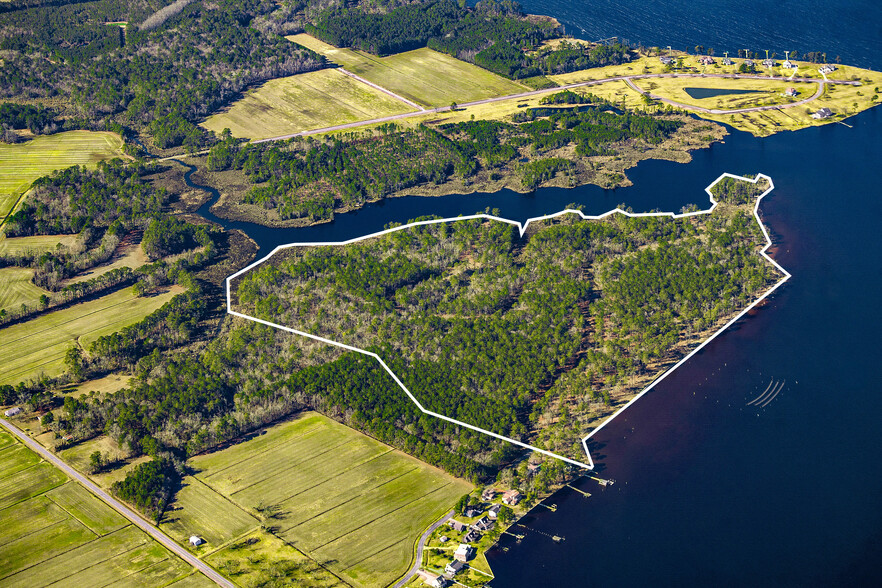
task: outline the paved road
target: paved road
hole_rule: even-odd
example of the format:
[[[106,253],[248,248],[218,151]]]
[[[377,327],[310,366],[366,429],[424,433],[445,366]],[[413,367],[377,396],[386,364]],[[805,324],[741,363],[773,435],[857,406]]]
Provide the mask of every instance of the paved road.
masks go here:
[[[638,91],[643,91],[633,85],[632,80],[655,78],[712,78],[735,79],[760,79],[817,83],[819,88],[815,95],[799,102],[781,105],[756,107],[726,111],[727,110],[711,110],[661,99],[686,110],[719,114],[732,114],[773,109],[787,108],[804,104],[816,99],[822,92],[825,84],[860,85],[860,82],[843,80],[820,80],[812,78],[796,77],[747,75],[743,74],[690,74],[662,73],[660,74],[638,74],[618,76],[563,85],[547,89],[528,91],[504,96],[500,96],[459,104],[461,108],[528,97],[617,81],[625,81]],[[449,105],[435,108],[332,126],[253,141],[253,143],[260,143],[291,139],[300,136],[306,136],[355,128],[375,124],[380,124],[417,116],[442,112],[451,110]]]
[[[417,552],[415,562],[412,567],[403,578],[396,583],[392,588],[400,588],[410,581],[417,573],[421,565],[423,552],[425,543],[432,532],[452,518],[454,514],[454,510],[450,510],[446,515],[436,522],[431,525],[423,534],[420,538],[417,547]]]
[[[200,560],[157,528],[148,522],[139,515],[93,483],[8,421],[0,417],[0,424],[42,457],[63,471],[70,477],[84,486],[96,496],[148,534],[157,541],[186,561],[220,586],[227,588],[235,588],[234,584],[222,576],[212,568]]]

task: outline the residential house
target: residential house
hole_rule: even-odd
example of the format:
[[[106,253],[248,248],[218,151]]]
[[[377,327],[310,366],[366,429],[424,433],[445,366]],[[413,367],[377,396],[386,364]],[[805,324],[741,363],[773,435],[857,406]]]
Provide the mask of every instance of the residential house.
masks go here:
[[[791,87],[785,91],[784,95],[788,97],[795,97],[798,95],[798,91],[795,88]]]
[[[494,520],[497,519],[499,513],[503,505],[498,504],[494,504],[489,508],[487,513],[490,519]]]
[[[462,532],[468,529],[467,525],[458,521],[451,519],[448,524],[454,531],[458,532]]]
[[[823,74],[827,74],[836,71],[837,67],[833,65],[825,64],[819,68],[819,72]]]
[[[811,115],[813,119],[825,119],[832,116],[833,112],[828,108],[825,107],[818,110],[818,111]]]
[[[536,475],[541,469],[541,464],[537,463],[529,463],[527,467],[527,473],[532,476]]]
[[[454,559],[459,561],[466,562],[474,556],[476,552],[475,548],[465,543],[461,543],[457,548],[454,553]]]
[[[662,56],[659,58],[661,63],[665,65],[672,65],[675,61],[672,57],[666,56]]]
[[[496,490],[491,487],[487,487],[489,488],[485,488],[481,495],[481,499],[484,501],[489,501],[494,498],[496,494]]]
[[[734,63],[730,58],[726,57],[722,60],[722,64],[728,66],[730,66],[734,64]]]
[[[9,409],[4,412],[6,417],[11,417],[21,413],[21,408],[19,407],[13,407]]]
[[[788,60],[785,60],[782,64],[782,68],[787,69],[796,69],[797,65]]]
[[[476,506],[469,506],[464,509],[463,514],[465,517],[469,518],[477,516],[482,511]]]
[[[708,56],[703,56],[699,58],[699,62],[703,65],[711,65],[715,64],[715,60],[712,57]]]
[[[467,543],[473,543],[479,541],[483,535],[481,533],[473,529],[472,529],[463,537],[463,541]]]
[[[450,539],[446,536],[442,535],[439,539],[439,542],[443,544],[444,543],[445,543]]]
[[[493,528],[494,524],[486,515],[473,524],[472,527],[473,529],[486,532]]]
[[[750,59],[746,59],[744,62],[744,65],[748,67],[753,67],[754,65],[754,61]]]
[[[445,572],[449,574],[455,575],[456,574],[467,566],[465,562],[460,560],[454,559],[445,566]]]
[[[509,490],[503,494],[502,502],[507,505],[512,506],[517,505],[524,496],[517,490]]]
[[[763,60],[762,65],[766,67],[773,67],[775,66],[775,62],[771,59],[766,58],[768,59]]]

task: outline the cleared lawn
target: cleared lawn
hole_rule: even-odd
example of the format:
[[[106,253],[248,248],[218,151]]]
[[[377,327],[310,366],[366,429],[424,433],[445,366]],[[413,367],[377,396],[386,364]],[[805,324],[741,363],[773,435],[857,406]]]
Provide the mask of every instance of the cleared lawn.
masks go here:
[[[326,69],[268,81],[259,87],[248,91],[244,97],[225,110],[208,118],[202,126],[219,134],[225,128],[229,128],[234,136],[255,139],[265,138],[408,112],[416,109],[403,102],[334,69]]]
[[[163,586],[192,574],[192,568],[167,550],[75,482],[67,480],[65,475],[6,433],[0,432],[0,529],[0,586],[31,588],[60,583],[69,586]],[[193,579],[189,585],[199,586],[198,579]]]
[[[347,49],[338,49],[305,34],[286,37],[290,40],[323,54],[349,71],[397,94],[428,107],[447,106],[452,102],[465,102],[523,92],[530,88],[453,57],[425,48],[380,58],[369,54]]]
[[[216,549],[225,543],[260,526],[260,520],[243,510],[232,505],[222,496],[194,477],[188,476],[183,479],[183,487],[177,492],[176,499],[162,521],[161,528],[180,543],[187,544],[189,536],[197,533],[206,543],[198,548],[198,552]]]
[[[713,109],[734,109],[777,104],[784,105],[810,97],[817,91],[817,84],[753,79],[695,78],[659,78],[637,80],[633,82],[639,87],[656,95],[683,103]],[[698,99],[691,97],[683,88],[699,88],[746,91],[744,94],[730,94]],[[794,87],[799,93],[795,99],[783,96],[786,88]]]
[[[7,238],[0,233],[0,254],[7,254],[12,255],[20,253],[52,251],[60,245],[64,247],[72,247],[78,239],[78,235],[56,235]]]
[[[240,586],[264,586],[268,580],[281,571],[294,568],[298,570],[296,586],[303,588],[324,588],[337,587],[344,588],[346,584],[313,561],[274,535],[258,529],[246,535],[222,549],[204,558],[208,563],[228,576]]]
[[[33,270],[26,268],[7,267],[9,268],[0,268],[0,309],[14,309],[23,303],[32,307],[37,305],[40,296],[49,292],[32,284]]]
[[[187,515],[188,510],[198,513],[212,510],[202,490],[194,491],[191,499],[181,493],[172,516],[190,520],[209,536],[225,526],[217,524],[235,509],[258,516],[257,507],[270,507],[276,513],[267,523],[275,528],[277,535],[355,586],[386,586],[405,572],[411,561],[414,543],[425,528],[451,508],[458,498],[473,488],[468,484],[316,413],[306,413],[293,421],[275,426],[249,440],[218,452],[192,459],[190,463],[205,486],[229,499],[226,507],[219,501],[212,517]]]
[[[10,145],[0,144],[0,223],[6,217],[20,197],[29,187],[34,180],[55,170],[77,165],[90,165],[102,160],[123,156],[122,151],[123,141],[118,135],[108,132],[96,132],[77,130],[46,136],[39,136],[24,143]]]
[[[66,282],[66,284],[81,282],[97,277],[119,268],[126,267],[133,269],[140,267],[151,261],[138,242],[120,248],[108,262],[101,265],[82,272]]]
[[[13,384],[40,374],[57,375],[63,371],[63,358],[68,348],[78,341],[84,347],[102,335],[110,334],[141,319],[161,306],[183,289],[174,287],[163,293],[148,297],[137,297],[127,288],[100,298],[41,315],[31,320],[0,329],[0,357],[3,357],[4,367],[0,382]]]

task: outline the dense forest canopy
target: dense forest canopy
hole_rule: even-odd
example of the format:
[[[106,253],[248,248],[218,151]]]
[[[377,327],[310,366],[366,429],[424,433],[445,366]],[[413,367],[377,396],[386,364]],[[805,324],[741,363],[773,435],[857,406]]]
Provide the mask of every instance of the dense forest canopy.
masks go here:
[[[98,1],[17,11],[3,15],[9,24],[0,35],[0,47],[9,50],[0,75],[0,97],[9,99],[70,97],[71,116],[82,118],[93,124],[110,121],[138,130],[148,130],[158,148],[186,145],[194,149],[208,141],[205,132],[193,123],[235,98],[242,89],[253,83],[324,67],[324,59],[268,30],[254,28],[258,20],[280,10],[277,4],[268,0],[224,0],[192,3],[149,31],[128,27],[123,35],[119,27],[105,25],[107,21],[145,18],[164,4],[145,0],[131,0],[120,2]]]

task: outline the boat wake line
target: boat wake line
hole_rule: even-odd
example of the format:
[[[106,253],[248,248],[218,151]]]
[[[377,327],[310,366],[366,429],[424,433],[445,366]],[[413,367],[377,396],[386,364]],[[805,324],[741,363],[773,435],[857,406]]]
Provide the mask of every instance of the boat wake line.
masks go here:
[[[567,209],[552,214],[531,218],[523,223],[487,214],[480,214],[413,222],[342,242],[323,242],[293,243],[279,246],[267,255],[226,278],[226,297],[228,314],[374,358],[422,413],[565,462],[578,467],[593,470],[595,466],[589,451],[588,441],[620,414],[661,382],[683,364],[769,296],[791,277],[790,273],[771,258],[767,252],[772,243],[768,232],[759,215],[759,207],[761,200],[775,188],[770,176],[759,174],[753,178],[724,173],[705,188],[712,205],[704,210],[683,213],[661,212],[637,213],[625,211],[618,208],[599,215],[587,215],[579,210]],[[586,456],[586,462],[578,461],[426,409],[378,354],[339,342],[235,311],[232,307],[231,290],[232,280],[266,261],[276,253],[285,249],[300,247],[342,246],[418,226],[447,223],[465,220],[482,219],[506,223],[517,227],[522,238],[530,223],[546,220],[569,214],[579,215],[583,220],[599,220],[614,214],[620,214],[630,217],[668,217],[674,219],[711,214],[718,204],[711,191],[712,187],[725,178],[756,183],[761,179],[768,181],[770,187],[757,197],[753,211],[766,242],[760,251],[761,256],[781,272],[783,277],[758,298],[656,379],[581,440]]]

